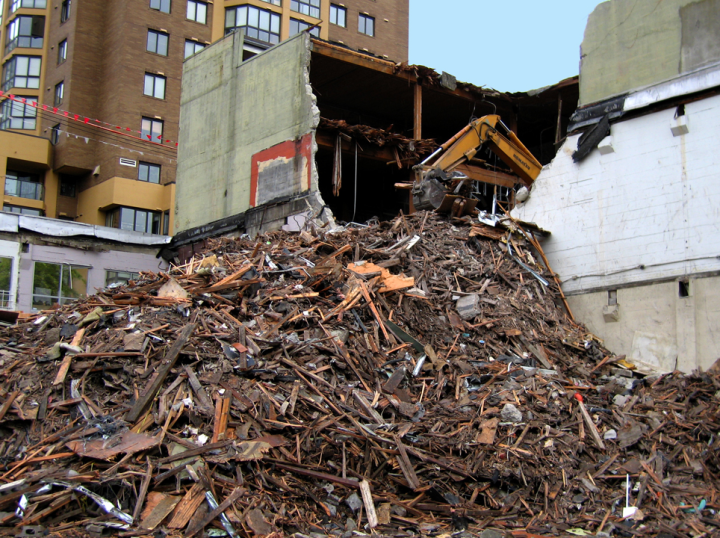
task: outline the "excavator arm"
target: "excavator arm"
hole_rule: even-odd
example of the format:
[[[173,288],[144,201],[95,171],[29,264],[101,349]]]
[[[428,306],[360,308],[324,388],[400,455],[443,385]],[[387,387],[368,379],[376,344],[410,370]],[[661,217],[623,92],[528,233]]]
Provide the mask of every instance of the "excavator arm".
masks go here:
[[[449,174],[460,165],[471,161],[484,144],[499,157],[518,177],[523,184],[530,187],[539,174],[542,166],[511,130],[505,126],[498,115],[487,115],[473,121],[444,144],[418,167],[416,167],[417,177],[412,191],[414,204],[417,209],[435,209],[439,211],[449,210],[448,205],[457,202],[457,196],[453,196],[439,180],[446,180]],[[469,212],[475,204],[465,204],[465,212]],[[433,164],[427,164],[434,159]]]

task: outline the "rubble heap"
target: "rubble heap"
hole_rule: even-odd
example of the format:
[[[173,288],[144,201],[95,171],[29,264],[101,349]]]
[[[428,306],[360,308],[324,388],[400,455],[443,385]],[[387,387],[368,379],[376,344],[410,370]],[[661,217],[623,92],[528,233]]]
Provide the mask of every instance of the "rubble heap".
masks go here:
[[[468,534],[518,537],[606,532],[619,536],[685,536],[718,533],[719,403],[720,378],[717,371],[687,376],[676,373],[641,378],[565,314],[559,291],[531,236],[513,223],[491,227],[464,219],[447,220],[432,213],[420,213],[375,226],[327,234],[321,230],[269,234],[254,239],[214,239],[205,253],[163,275],[143,273],[141,280],[35,316],[25,323],[4,329],[0,338],[0,534],[49,531],[53,535],[91,534],[212,536],[385,534],[394,536]],[[632,516],[625,506],[627,477]]]

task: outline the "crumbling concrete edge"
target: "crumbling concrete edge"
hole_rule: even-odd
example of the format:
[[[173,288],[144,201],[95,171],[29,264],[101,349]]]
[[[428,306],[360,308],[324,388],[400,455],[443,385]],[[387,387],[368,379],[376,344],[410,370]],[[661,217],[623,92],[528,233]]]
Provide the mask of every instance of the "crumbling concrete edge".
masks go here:
[[[311,52],[312,45],[309,33],[305,32],[303,36],[304,42],[303,75],[306,93],[309,98],[312,115],[312,136],[311,157],[312,161],[311,172],[311,194],[307,199],[308,207],[316,224],[331,231],[338,228],[332,210],[325,202],[320,192],[319,183],[319,175],[317,169],[317,164],[315,158],[318,148],[316,138],[317,128],[320,122],[320,111],[317,105],[317,97],[313,91],[310,79],[310,74]]]

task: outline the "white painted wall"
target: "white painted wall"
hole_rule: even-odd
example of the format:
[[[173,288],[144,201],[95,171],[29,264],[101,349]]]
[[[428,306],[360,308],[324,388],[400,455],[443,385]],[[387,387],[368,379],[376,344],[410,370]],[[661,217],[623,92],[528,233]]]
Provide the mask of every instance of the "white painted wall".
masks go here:
[[[603,339],[611,350],[668,370],[676,366],[685,372],[698,367],[707,368],[720,356],[720,342],[715,334],[720,321],[716,298],[717,277],[691,280],[692,298],[679,298],[677,280],[720,273],[720,95],[685,105],[688,133],[674,137],[670,125],[676,125],[675,108],[612,124],[610,145],[613,151],[602,155],[597,148],[578,165],[571,160],[580,136],[568,137],[552,163],[544,168],[534,186],[529,200],[512,211],[517,219],[534,222],[553,233],[543,244],[551,266],[559,274],[576,317]],[[607,321],[602,315],[602,307],[607,305],[607,288],[618,288],[619,321]]]
[[[551,164],[545,167],[535,184],[527,202],[518,206],[513,213],[517,218],[535,223],[553,233],[543,246],[554,270],[560,274],[566,293],[576,293],[606,286],[620,285],[720,270],[720,126],[720,95],[685,105],[689,134],[673,136],[670,128],[674,118],[674,108],[612,125],[611,130],[613,153],[602,155],[595,149],[582,163],[574,164],[571,156],[577,145],[578,135],[568,138]]]

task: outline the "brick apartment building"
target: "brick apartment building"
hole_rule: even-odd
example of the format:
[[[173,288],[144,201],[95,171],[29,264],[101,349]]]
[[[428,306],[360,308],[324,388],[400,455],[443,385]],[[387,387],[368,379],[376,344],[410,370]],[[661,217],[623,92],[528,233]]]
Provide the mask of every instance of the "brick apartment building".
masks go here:
[[[328,0],[118,0],[5,0],[1,15],[0,38],[3,48],[0,105],[0,175],[5,181],[3,210],[23,214],[38,215],[155,234],[166,234],[172,230],[182,67],[185,59],[234,29],[244,29],[246,55],[253,55],[305,29],[320,38],[395,61],[408,60],[409,0],[345,0],[334,4]]]

